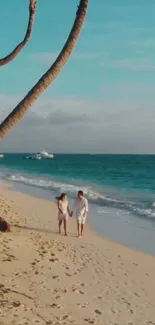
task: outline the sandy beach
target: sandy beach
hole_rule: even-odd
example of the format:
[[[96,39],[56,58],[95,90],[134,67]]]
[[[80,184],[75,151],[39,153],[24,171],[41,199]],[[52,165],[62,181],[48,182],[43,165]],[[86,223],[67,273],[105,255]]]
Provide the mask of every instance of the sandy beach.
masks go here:
[[[88,227],[84,238],[81,240],[76,237],[76,224],[74,218],[69,220],[68,238],[57,233],[57,215],[55,203],[43,200],[21,193],[17,193],[2,182],[0,188],[0,215],[12,224],[12,233],[0,233],[0,240],[1,263],[0,278],[0,325],[43,324],[71,324],[138,325],[155,324],[155,257],[132,250],[101,237]]]

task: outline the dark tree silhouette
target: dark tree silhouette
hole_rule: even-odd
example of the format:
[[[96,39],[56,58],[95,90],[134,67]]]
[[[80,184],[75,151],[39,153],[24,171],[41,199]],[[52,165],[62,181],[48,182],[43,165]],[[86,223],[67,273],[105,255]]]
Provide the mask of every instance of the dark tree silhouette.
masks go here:
[[[33,27],[34,21],[36,10],[37,0],[30,0],[29,11],[29,18],[27,30],[23,41],[17,45],[15,49],[8,55],[0,60],[0,66],[2,66],[9,63],[10,62],[16,57],[28,42],[31,36]]]
[[[7,133],[14,127],[16,123],[18,123],[27,111],[31,108],[33,104],[38,98],[49,86],[55,79],[61,71],[68,60],[76,44],[85,19],[87,13],[88,3],[89,0],[80,0],[74,23],[70,33],[66,42],[62,50],[55,61],[49,69],[40,79],[35,85],[22,100],[6,118],[0,125],[0,139],[2,140]],[[35,13],[36,6],[36,2],[34,2],[34,8],[33,13]]]

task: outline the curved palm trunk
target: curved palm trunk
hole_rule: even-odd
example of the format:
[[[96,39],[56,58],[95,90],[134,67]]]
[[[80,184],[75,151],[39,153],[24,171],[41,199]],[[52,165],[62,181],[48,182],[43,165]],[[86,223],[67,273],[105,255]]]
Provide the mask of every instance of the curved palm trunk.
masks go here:
[[[2,66],[12,61],[20,52],[28,42],[30,38],[31,35],[34,22],[35,14],[36,10],[37,0],[30,0],[29,11],[29,18],[27,30],[23,41],[19,44],[16,47],[10,54],[5,57],[1,59],[0,60],[0,66]]]
[[[50,68],[41,78],[37,83],[30,91],[26,96],[16,107],[8,116],[2,123],[0,126],[0,139],[3,139],[4,137],[24,115],[37,99],[54,80],[60,72],[71,55],[72,51],[75,46],[86,16],[88,4],[88,0],[80,0],[80,2],[76,15],[75,21],[69,36],[61,52],[54,63]]]

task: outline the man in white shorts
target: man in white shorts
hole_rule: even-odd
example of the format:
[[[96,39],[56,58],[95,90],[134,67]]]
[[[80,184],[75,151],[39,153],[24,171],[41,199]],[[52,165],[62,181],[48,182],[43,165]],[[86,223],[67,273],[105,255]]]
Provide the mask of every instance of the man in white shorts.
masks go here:
[[[78,196],[75,202],[74,208],[76,212],[77,223],[78,237],[84,236],[83,235],[84,227],[86,220],[88,212],[88,201],[84,196],[83,190],[82,192],[81,189],[78,193]]]

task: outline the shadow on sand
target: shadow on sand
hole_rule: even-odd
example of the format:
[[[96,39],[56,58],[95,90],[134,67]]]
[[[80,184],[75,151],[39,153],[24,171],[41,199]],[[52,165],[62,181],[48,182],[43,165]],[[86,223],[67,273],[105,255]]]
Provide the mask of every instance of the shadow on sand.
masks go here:
[[[14,226],[12,227],[16,228],[25,230],[34,231],[47,234],[55,234],[59,235],[58,231],[49,229],[41,228],[32,227],[22,226],[16,224],[14,224],[10,226]],[[68,234],[74,237],[77,237],[76,234],[72,233],[70,233]]]

